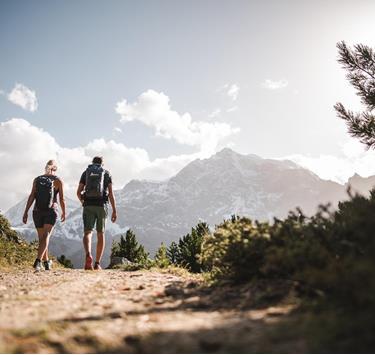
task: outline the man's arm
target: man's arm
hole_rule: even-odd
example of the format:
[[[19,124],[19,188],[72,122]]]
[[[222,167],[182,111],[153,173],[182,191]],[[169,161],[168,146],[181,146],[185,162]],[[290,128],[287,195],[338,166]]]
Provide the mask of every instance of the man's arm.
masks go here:
[[[116,221],[117,217],[116,204],[114,195],[113,193],[112,184],[111,182],[108,186],[109,198],[110,203],[112,207],[112,212],[111,221],[114,223]]]
[[[61,217],[61,221],[64,222],[65,220],[66,209],[65,202],[63,187],[63,183],[62,180],[58,180],[59,182],[58,191],[59,189],[59,199],[60,205],[62,212]]]
[[[82,205],[83,205],[84,200],[83,198],[83,194],[84,186],[86,186],[82,183],[79,183],[77,190],[77,196]]]
[[[27,202],[23,216],[22,220],[25,225],[27,222],[28,216],[28,212],[35,199],[36,188],[35,185],[35,181],[34,179],[31,192],[28,198]]]

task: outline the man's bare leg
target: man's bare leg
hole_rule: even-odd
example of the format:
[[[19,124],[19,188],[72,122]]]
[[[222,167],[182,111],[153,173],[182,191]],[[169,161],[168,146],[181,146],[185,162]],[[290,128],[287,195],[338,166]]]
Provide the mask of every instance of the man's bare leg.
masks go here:
[[[84,232],[83,243],[86,256],[85,265],[85,270],[92,270],[93,268],[92,262],[91,247],[92,235],[92,231],[86,231]]]
[[[84,232],[83,243],[86,256],[87,255],[91,256],[91,247],[92,231],[86,231]]]
[[[103,255],[105,244],[105,237],[104,232],[97,232],[97,238],[96,257],[96,263],[100,263],[101,259]]]

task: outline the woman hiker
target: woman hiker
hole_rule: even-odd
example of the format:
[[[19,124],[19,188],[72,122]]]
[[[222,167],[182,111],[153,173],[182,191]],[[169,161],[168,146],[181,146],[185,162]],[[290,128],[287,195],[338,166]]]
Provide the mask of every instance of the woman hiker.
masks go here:
[[[63,187],[63,182],[56,174],[57,166],[55,160],[49,160],[45,167],[45,173],[39,176],[34,179],[31,192],[28,198],[23,217],[23,223],[26,224],[28,217],[28,212],[35,199],[33,211],[33,219],[37,232],[39,240],[38,254],[33,266],[36,272],[42,271],[42,261],[45,270],[51,270],[52,262],[48,256],[48,250],[49,240],[58,216],[58,210],[57,195],[59,195],[59,200],[62,213],[61,214],[61,221],[65,221],[65,205]]]

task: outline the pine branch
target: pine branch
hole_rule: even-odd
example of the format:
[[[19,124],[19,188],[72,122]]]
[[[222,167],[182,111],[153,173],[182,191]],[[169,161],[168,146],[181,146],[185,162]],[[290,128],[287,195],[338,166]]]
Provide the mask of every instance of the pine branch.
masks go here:
[[[343,67],[351,72],[358,70],[362,71],[369,75],[373,79],[375,80],[375,55],[371,48],[360,44],[355,46],[355,51],[350,50],[346,45],[344,41],[337,43],[337,47],[339,51],[339,61],[343,66]]]
[[[338,116],[345,121],[348,127],[349,134],[353,137],[358,138],[361,143],[365,144],[367,149],[375,148],[375,116],[369,112],[358,113],[354,113],[350,110],[346,110],[344,106],[340,103],[337,103],[334,107],[336,111]]]
[[[339,58],[338,60],[346,70],[348,70],[347,78],[357,91],[357,95],[359,95],[363,104],[367,107],[367,110],[371,111],[375,109],[375,52],[370,48],[361,44],[356,45],[354,51],[347,47],[344,41],[337,44],[337,47],[339,51]]]

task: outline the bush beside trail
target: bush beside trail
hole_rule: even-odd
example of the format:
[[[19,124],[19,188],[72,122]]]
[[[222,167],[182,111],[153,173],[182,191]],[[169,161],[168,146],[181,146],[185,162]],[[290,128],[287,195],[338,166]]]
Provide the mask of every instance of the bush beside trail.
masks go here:
[[[256,283],[275,280],[283,280],[297,290],[302,300],[301,324],[305,327],[297,327],[301,332],[304,328],[307,336],[311,341],[311,351],[367,352],[374,349],[375,341],[373,337],[375,306],[375,189],[369,198],[357,195],[346,201],[339,204],[337,212],[330,212],[327,206],[321,206],[316,214],[308,219],[301,211],[291,212],[285,220],[274,219],[273,224],[260,222],[238,217],[217,226],[213,234],[206,234],[202,247],[201,261],[204,266],[211,271],[211,278],[217,282],[228,280],[235,283],[251,282]]]

